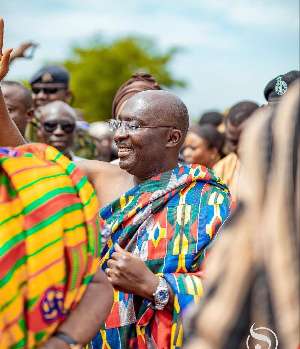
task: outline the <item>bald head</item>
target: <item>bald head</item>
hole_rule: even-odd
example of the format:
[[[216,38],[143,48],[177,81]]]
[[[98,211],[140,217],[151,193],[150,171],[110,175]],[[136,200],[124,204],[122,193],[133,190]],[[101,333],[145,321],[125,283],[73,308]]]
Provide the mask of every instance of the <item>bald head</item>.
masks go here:
[[[6,90],[6,89],[11,88],[14,92],[15,95],[18,95],[18,97],[24,105],[26,109],[28,109],[32,108],[33,103],[31,93],[32,92],[28,89],[22,84],[16,81],[8,81],[6,80],[1,82],[1,87]]]
[[[42,106],[40,106],[37,110],[37,114],[41,120],[51,114],[51,115],[55,114],[56,115],[62,115],[67,116],[75,122],[77,118],[76,113],[76,111],[66,103],[62,101],[55,101]]]
[[[187,108],[180,98],[173,94],[164,90],[149,90],[140,92],[130,98],[124,107],[123,114],[128,112],[138,114],[148,121],[153,123],[153,121],[159,122],[160,124],[169,125],[182,131],[183,137],[184,138],[189,127],[189,117]]]

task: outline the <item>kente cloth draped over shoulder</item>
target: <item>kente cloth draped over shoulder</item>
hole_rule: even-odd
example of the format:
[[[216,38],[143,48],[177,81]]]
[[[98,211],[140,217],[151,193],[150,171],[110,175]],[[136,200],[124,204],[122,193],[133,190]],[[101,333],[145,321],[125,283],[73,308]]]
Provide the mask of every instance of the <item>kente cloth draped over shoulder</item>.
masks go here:
[[[49,337],[81,299],[99,264],[97,260],[98,246],[98,229],[95,218],[97,214],[98,205],[94,190],[73,163],[52,147],[35,144],[12,149],[0,147],[0,348],[36,348]]]
[[[181,348],[183,334],[180,316],[188,304],[198,301],[203,292],[200,276],[200,265],[204,255],[204,250],[213,238],[222,223],[229,213],[229,194],[227,188],[214,176],[212,171],[196,165],[190,166],[179,166],[169,172],[163,173],[144,182],[130,190],[110,205],[100,211],[101,227],[108,238],[107,243],[103,250],[101,264],[103,269],[106,269],[108,259],[114,251],[114,244],[117,243],[128,251],[140,257],[154,273],[163,275],[171,287],[174,293],[174,308],[173,315],[169,310],[155,311],[150,308],[150,302],[133,295],[115,291],[113,308],[105,324],[91,343],[90,347],[95,349],[144,348]]]

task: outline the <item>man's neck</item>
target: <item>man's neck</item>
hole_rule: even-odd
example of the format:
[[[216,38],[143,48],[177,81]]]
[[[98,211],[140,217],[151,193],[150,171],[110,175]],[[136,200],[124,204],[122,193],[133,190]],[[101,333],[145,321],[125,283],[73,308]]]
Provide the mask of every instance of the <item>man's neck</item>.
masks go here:
[[[178,164],[177,160],[176,162],[171,163],[163,167],[158,168],[151,171],[144,176],[143,177],[133,176],[133,180],[135,185],[137,185],[149,179],[162,173],[170,171],[174,169]]]
[[[71,152],[73,151],[68,150],[63,152],[62,152],[64,156],[65,156],[72,161],[73,159],[73,155],[75,155]]]

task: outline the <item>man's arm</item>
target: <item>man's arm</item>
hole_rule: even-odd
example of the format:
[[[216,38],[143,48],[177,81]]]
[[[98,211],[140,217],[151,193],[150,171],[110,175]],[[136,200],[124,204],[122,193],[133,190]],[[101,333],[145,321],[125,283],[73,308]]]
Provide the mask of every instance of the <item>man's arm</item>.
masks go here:
[[[102,209],[104,207],[118,198],[127,191],[134,186],[133,180],[133,176],[123,170],[117,165],[112,164],[96,160],[85,160],[76,163],[76,164],[88,178],[92,184],[96,191],[98,200]]]
[[[16,126],[9,116],[4,100],[1,89],[0,87],[0,146],[17,146],[25,143],[24,139]],[[2,51],[3,46],[4,30],[4,23],[2,18],[0,18],[0,83],[8,73],[10,57],[13,49],[9,49]]]
[[[95,336],[101,325],[105,320],[110,312],[113,300],[113,296],[112,287],[102,270],[99,269],[95,275],[92,282],[88,286],[86,292],[77,307],[72,311],[68,317],[59,327],[56,331],[64,332],[79,343],[86,344]],[[38,349],[63,349],[68,347],[63,341],[53,336],[43,345]]]

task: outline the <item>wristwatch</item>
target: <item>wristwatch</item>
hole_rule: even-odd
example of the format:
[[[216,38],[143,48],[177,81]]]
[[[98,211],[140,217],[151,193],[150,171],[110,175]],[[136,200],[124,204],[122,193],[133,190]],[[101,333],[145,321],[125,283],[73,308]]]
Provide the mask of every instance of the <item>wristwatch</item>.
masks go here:
[[[163,278],[164,277],[159,276],[159,282],[158,286],[156,290],[153,294],[154,300],[154,309],[159,310],[163,310],[168,303],[169,299],[169,289],[167,281]]]
[[[58,338],[67,344],[68,344],[70,349],[82,349],[83,347],[82,345],[77,342],[77,341],[72,338],[67,334],[63,332],[59,331],[54,334],[54,335],[57,339]]]

